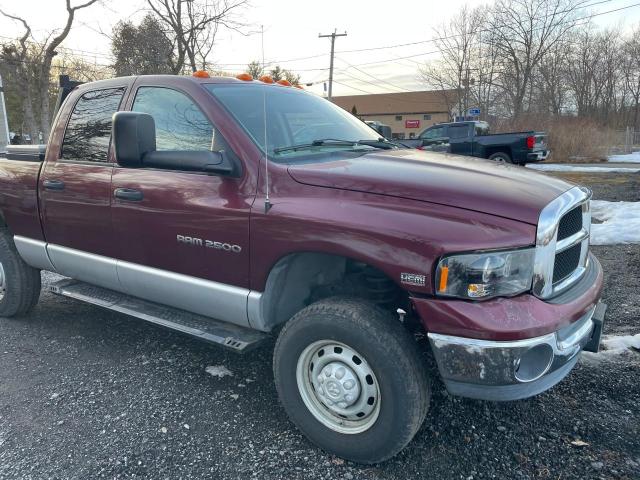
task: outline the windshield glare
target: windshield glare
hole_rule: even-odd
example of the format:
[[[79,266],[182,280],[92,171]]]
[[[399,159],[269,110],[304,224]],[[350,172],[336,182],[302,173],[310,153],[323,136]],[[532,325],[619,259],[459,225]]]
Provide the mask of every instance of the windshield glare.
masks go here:
[[[353,141],[366,140],[377,140],[380,136],[363,122],[327,100],[313,94],[296,89],[271,85],[249,84],[205,84],[206,88],[225,106],[260,148],[264,151],[265,117],[265,99],[266,101],[266,113],[268,154],[275,161],[285,161],[303,155],[309,155],[309,149],[278,151],[287,147],[310,144],[314,141],[325,139]],[[314,149],[332,151],[339,149],[351,148],[347,145],[327,143]]]

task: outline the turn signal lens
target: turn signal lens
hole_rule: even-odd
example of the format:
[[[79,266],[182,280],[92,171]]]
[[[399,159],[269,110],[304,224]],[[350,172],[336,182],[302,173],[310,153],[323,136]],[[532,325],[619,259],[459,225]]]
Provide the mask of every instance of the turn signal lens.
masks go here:
[[[264,82],[262,83],[273,84],[274,82],[274,81],[272,77],[268,75],[264,75],[260,77],[259,76],[259,81]]]
[[[288,80],[284,79],[282,79],[276,82],[276,83],[283,86],[291,86],[291,84]]]
[[[236,78],[243,81],[251,81],[253,80],[253,76],[248,73],[242,73],[238,75],[237,74]]]
[[[210,78],[210,76],[207,71],[202,70],[198,70],[192,73],[193,78],[194,77],[199,78]]]
[[[442,266],[440,270],[440,278],[438,291],[442,293],[446,292],[448,278],[449,268],[448,266]]]

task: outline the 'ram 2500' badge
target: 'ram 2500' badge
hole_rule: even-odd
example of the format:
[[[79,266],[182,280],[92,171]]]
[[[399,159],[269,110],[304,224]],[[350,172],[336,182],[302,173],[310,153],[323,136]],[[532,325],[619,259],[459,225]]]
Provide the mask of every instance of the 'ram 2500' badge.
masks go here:
[[[425,287],[426,283],[426,276],[421,274],[407,273],[403,272],[401,275],[401,283],[409,285]]]
[[[181,235],[177,235],[177,242],[180,243],[195,246],[202,246],[219,250],[235,253],[240,253],[243,248],[238,245],[221,242],[209,240],[204,240],[199,238]]]

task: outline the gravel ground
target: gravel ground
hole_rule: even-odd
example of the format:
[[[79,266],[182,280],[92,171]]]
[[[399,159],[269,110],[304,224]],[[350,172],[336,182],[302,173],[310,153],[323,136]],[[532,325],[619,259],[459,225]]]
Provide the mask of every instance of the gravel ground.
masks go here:
[[[0,319],[0,478],[155,478],[289,479],[538,478],[604,478],[639,479],[640,471],[640,354],[610,357],[599,354],[583,358],[571,375],[554,389],[532,399],[503,404],[461,399],[448,396],[439,380],[434,380],[430,414],[413,442],[395,458],[378,466],[364,467],[327,455],[310,444],[288,421],[278,402],[272,379],[270,345],[242,357],[92,306],[44,293],[38,306],[26,319]],[[607,272],[605,301],[609,306],[607,333],[640,333],[640,303],[637,274],[640,263],[640,245],[593,247]],[[597,199],[626,200],[638,192],[620,192],[622,183],[614,183],[615,198],[607,193],[607,186],[593,184]],[[204,369],[223,364],[234,376],[212,377]]]

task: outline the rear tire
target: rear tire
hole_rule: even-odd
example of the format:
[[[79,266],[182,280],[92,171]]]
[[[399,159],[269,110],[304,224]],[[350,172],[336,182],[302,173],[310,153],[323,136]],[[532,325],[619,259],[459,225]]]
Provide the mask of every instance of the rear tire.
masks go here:
[[[297,313],[283,328],[276,343],[273,363],[275,382],[281,401],[291,421],[314,443],[327,452],[356,462],[369,464],[383,461],[395,455],[409,443],[419,429],[427,413],[430,394],[425,365],[414,339],[391,314],[368,302],[353,298],[334,297],[316,302]]]
[[[0,229],[0,317],[9,317],[25,315],[38,303],[41,287],[40,271],[26,264],[17,252],[12,236],[6,229]]]
[[[507,153],[503,152],[498,152],[489,156],[489,160],[493,160],[502,163],[513,163],[511,158]]]

